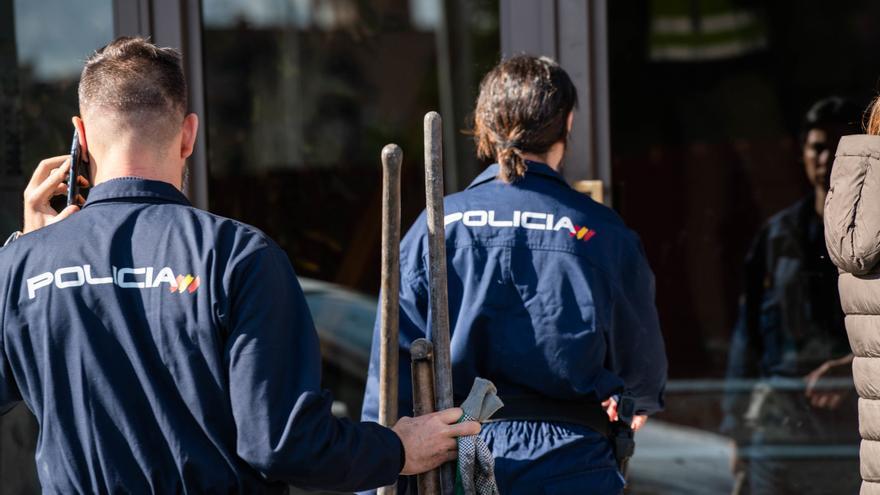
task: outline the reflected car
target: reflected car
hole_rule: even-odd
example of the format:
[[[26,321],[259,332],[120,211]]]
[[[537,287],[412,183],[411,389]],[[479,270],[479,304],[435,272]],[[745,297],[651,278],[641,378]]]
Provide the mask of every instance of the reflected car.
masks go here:
[[[332,390],[335,400],[333,411],[337,416],[359,419],[369,364],[373,328],[377,312],[377,298],[361,294],[331,283],[300,277],[300,282],[318,333],[323,361],[322,368],[322,387]]]

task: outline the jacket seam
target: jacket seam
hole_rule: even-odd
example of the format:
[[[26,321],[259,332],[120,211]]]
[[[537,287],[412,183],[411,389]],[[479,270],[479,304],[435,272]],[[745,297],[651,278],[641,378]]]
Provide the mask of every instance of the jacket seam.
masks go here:
[[[251,261],[256,255],[264,253],[264,252],[272,247],[268,245],[258,247],[251,252],[247,254],[239,261],[231,268],[234,273],[234,277],[230,279],[230,288],[237,285],[240,280],[242,275],[238,268],[238,267],[243,266]]]
[[[545,246],[535,246],[528,243],[524,246],[519,246],[513,243],[503,242],[475,243],[477,242],[458,242],[453,244],[454,249],[473,247],[515,248],[520,247],[525,247],[534,251],[540,251],[559,252],[573,255],[581,259],[591,267],[599,271],[616,291],[624,291],[623,287],[617,280],[610,277],[611,273],[603,267],[592,260],[587,256],[582,255],[571,249],[549,247]],[[424,277],[428,271],[422,268],[411,273],[406,277],[411,286],[413,281],[417,281]],[[423,265],[427,263],[429,254],[427,252],[420,257]],[[450,259],[447,252],[447,260]]]
[[[453,244],[454,249],[478,246],[479,247],[506,247],[513,248],[524,247],[533,250],[558,252],[562,252],[574,255],[580,258],[588,258],[575,250],[575,249],[541,245],[530,242],[526,242],[525,245],[521,245],[514,241],[495,241],[483,242],[461,241]]]
[[[880,153],[868,152],[863,151],[855,152],[848,152],[844,151],[836,154],[836,157],[858,157],[869,158],[880,159]]]
[[[854,204],[850,227],[853,233],[849,237],[850,245],[851,261],[858,264],[857,259],[867,260],[877,254],[878,248],[859,256],[856,255],[856,242],[857,229],[856,220],[859,213],[859,209],[861,205],[863,192],[865,186],[868,181],[868,174],[873,170],[870,161],[866,159],[861,162],[865,165],[865,172],[863,180],[859,183],[858,192]]]
[[[225,297],[227,306],[225,310],[227,322],[223,323],[216,314],[216,311],[212,311],[212,318],[217,322],[221,335],[220,335],[225,347],[231,334],[230,319],[236,294],[233,294],[233,288],[237,289],[243,275],[238,267],[250,262],[258,254],[260,254],[273,247],[269,245],[264,245],[259,247],[247,254],[231,268],[234,274],[230,278],[229,287],[223,288],[221,283],[221,288],[226,292]]]
[[[7,276],[3,294],[3,309],[0,313],[0,352],[5,360],[6,352],[7,339],[6,336],[6,312],[9,310],[10,304],[11,284],[9,282],[12,276]]]
[[[407,277],[401,280],[401,289],[404,284],[411,289],[418,296],[423,296],[428,297],[430,288],[426,287],[429,283],[425,276],[427,272],[425,270],[421,270],[417,273]]]
[[[853,207],[853,212],[850,221],[850,226],[852,229],[852,235],[849,236],[850,248],[850,253],[852,253],[852,261],[856,259],[855,243],[856,229],[856,219],[858,215],[858,211],[861,201],[861,197],[864,186],[867,179],[867,167],[866,167],[864,180],[859,185],[858,191],[856,197]]]
[[[129,195],[121,195],[119,196],[105,197],[83,205],[82,209],[100,206],[110,206],[121,203],[128,204],[157,205],[173,205],[191,208],[195,208],[193,205],[166,197],[161,195],[139,195],[135,196]]]

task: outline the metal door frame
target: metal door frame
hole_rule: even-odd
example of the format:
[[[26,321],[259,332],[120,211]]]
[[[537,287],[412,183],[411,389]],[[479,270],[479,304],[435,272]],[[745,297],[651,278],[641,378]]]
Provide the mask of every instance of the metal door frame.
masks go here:
[[[500,0],[500,24],[502,56],[506,58],[521,53],[549,56],[558,61],[571,77],[578,91],[579,104],[565,160],[565,177],[570,182],[585,179],[602,180],[606,204],[611,204],[611,177],[609,83],[607,25],[607,0]]]
[[[207,122],[205,106],[202,39],[202,13],[200,0],[113,0],[114,36],[141,36],[148,37],[155,43],[161,46],[169,46],[179,49],[183,54],[184,70],[188,85],[188,97],[189,111],[198,115],[200,123],[200,132],[196,140],[193,153],[189,160],[190,178],[185,191],[191,202],[199,208],[208,209]]]

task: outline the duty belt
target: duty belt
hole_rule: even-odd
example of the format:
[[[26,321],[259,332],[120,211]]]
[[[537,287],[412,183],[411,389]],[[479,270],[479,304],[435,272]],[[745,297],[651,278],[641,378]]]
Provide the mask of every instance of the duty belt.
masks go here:
[[[585,426],[608,438],[611,443],[619,468],[625,475],[629,458],[633,455],[635,445],[633,432],[630,427],[634,412],[634,404],[631,398],[622,397],[618,405],[618,421],[612,423],[600,403],[591,401],[577,400],[568,401],[536,396],[504,396],[504,408],[497,411],[490,421],[521,420],[568,423]]]
[[[504,396],[504,407],[493,416],[491,421],[516,420],[523,420],[570,423],[588,427],[604,436],[608,436],[610,432],[610,422],[606,412],[598,402],[588,401],[570,401],[534,396]]]

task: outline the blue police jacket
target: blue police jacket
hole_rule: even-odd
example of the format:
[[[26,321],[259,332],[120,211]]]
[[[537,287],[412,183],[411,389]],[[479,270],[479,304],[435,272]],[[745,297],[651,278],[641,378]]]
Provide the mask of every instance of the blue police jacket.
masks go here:
[[[402,467],[400,438],[380,425],[336,419],[330,413],[332,398],[320,389],[320,358],[317,335],[302,292],[286,254],[264,234],[247,225],[193,208],[171,184],[134,178],[120,178],[94,186],[84,209],[65,220],[23,236],[0,252],[0,292],[3,298],[0,326],[0,405],[5,411],[22,399],[36,417],[41,429],[36,451],[37,469],[44,493],[287,493],[285,482],[308,488],[354,490],[392,483]]]
[[[529,162],[526,177],[510,185],[498,179],[498,164],[489,167],[465,190],[444,198],[453,380],[456,404],[465,398],[475,377],[480,376],[494,381],[500,397],[531,396],[598,402],[621,392],[634,398],[638,414],[652,414],[662,409],[667,363],[654,300],[654,279],[638,238],[612,210],[571,189],[558,173],[545,164]],[[400,414],[412,415],[409,346],[414,340],[430,334],[427,224],[424,211],[401,242],[400,323]],[[371,360],[362,419],[372,420],[377,417],[379,355],[378,332],[374,332]]]

